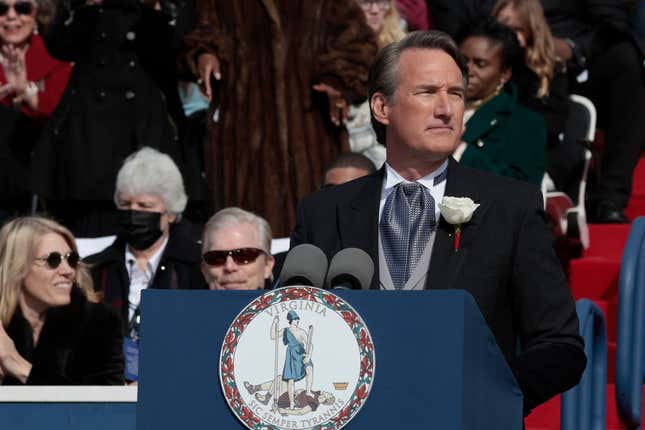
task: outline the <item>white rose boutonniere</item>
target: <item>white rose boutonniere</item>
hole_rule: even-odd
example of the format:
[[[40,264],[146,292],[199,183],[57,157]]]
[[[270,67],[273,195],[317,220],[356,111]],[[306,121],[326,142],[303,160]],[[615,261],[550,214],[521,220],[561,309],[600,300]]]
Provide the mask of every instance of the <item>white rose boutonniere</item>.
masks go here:
[[[456,197],[444,196],[442,200],[439,204],[441,214],[448,223],[455,226],[455,239],[454,246],[455,252],[458,252],[461,238],[461,226],[462,224],[470,221],[474,212],[480,205],[467,197]]]

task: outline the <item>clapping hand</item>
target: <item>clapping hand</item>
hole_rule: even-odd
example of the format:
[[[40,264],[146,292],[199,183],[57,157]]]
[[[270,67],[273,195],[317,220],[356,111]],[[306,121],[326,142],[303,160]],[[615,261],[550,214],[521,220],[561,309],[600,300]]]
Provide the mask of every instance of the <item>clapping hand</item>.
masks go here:
[[[25,60],[27,45],[23,47],[19,47],[9,44],[2,45],[2,55],[4,58],[3,68],[10,88],[4,90],[13,92],[16,96],[20,96],[26,91],[28,84]]]
[[[10,95],[14,92],[13,85],[14,84],[8,83],[4,85],[0,85],[0,100],[5,98]]]
[[[315,91],[327,94],[329,102],[329,112],[332,123],[338,126],[348,118],[349,108],[348,104],[339,91],[328,85],[323,83],[318,83],[312,87]]]

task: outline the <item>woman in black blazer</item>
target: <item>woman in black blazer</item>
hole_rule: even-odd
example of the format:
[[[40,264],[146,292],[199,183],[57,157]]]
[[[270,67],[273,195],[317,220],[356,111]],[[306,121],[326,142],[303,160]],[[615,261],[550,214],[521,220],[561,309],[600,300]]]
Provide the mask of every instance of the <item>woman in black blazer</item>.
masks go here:
[[[37,217],[23,217],[11,221],[0,230],[0,383],[6,385],[116,385],[124,383],[124,364],[119,320],[112,310],[99,303],[86,267],[80,261],[73,236],[66,228],[48,219]]]

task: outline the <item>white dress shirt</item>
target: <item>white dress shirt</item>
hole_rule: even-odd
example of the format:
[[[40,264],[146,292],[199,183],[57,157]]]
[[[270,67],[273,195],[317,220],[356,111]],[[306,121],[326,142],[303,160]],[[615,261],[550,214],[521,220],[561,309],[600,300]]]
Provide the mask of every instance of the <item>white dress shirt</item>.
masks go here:
[[[153,280],[162,255],[168,241],[167,237],[160,247],[151,257],[148,261],[143,272],[137,265],[136,258],[127,245],[125,248],[125,257],[126,267],[130,281],[128,297],[128,309],[129,307],[128,321],[132,320],[134,314],[140,303],[142,290],[148,287]]]

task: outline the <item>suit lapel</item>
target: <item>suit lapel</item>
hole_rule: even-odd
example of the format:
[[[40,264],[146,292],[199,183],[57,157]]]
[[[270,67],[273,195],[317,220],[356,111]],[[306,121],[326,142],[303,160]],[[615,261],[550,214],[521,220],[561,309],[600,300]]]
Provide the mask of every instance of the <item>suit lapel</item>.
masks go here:
[[[448,175],[444,196],[461,197],[469,197],[480,205],[474,213],[471,221],[461,226],[461,240],[459,251],[455,251],[455,227],[447,222],[443,217],[440,218],[427,277],[426,282],[426,289],[447,289],[454,288],[456,278],[467,259],[470,247],[476,239],[478,229],[489,207],[488,202],[479,201],[479,193],[476,181],[471,179],[467,171],[451,158],[449,160]]]
[[[373,260],[375,272],[370,289],[379,289],[379,280],[378,233],[378,214],[382,183],[385,169],[383,168],[371,175],[352,201],[346,204],[338,206],[338,220],[341,249],[349,247],[355,247],[366,251]]]

